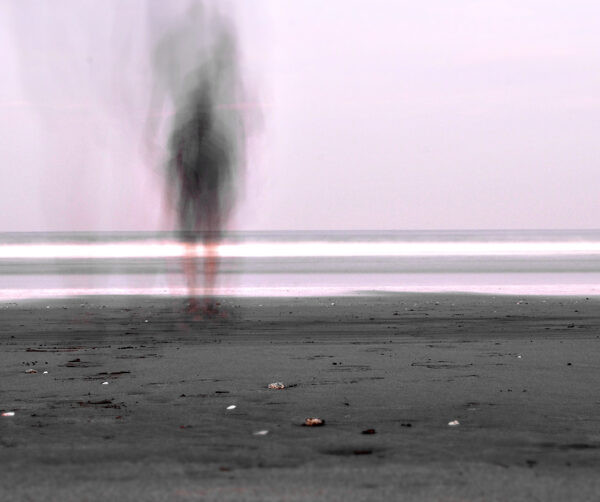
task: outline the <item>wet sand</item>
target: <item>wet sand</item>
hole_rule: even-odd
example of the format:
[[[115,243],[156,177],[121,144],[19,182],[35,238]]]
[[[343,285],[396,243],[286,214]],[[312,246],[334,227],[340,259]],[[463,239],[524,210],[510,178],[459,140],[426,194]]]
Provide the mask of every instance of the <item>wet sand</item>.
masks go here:
[[[180,500],[285,500],[530,501],[596,500],[600,494],[600,357],[600,299],[432,294],[325,298],[222,298],[223,319],[203,320],[181,314],[181,299],[108,297],[0,304],[0,410],[16,414],[0,418],[0,499],[13,501]],[[301,426],[307,416],[325,419],[323,427]],[[282,390],[267,389],[268,383],[281,381],[288,387]]]

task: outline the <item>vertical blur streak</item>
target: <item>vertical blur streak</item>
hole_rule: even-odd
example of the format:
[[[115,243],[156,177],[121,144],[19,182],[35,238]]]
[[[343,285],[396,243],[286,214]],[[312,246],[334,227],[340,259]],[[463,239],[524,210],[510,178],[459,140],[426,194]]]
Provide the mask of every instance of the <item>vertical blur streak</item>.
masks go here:
[[[208,299],[215,286],[218,265],[216,248],[225,229],[232,209],[238,181],[245,162],[245,130],[240,112],[242,97],[235,34],[231,23],[219,12],[209,9],[201,3],[195,1],[182,18],[167,26],[153,49],[153,63],[155,79],[148,125],[149,141],[154,144],[159,129],[168,118],[166,140],[167,148],[162,160],[165,167],[167,200],[176,213],[177,224],[187,248],[183,258],[183,266],[190,295],[190,310],[198,309],[195,297],[199,294],[204,297],[204,312],[210,315],[217,312]],[[203,242],[205,251],[201,259],[203,280],[198,291],[196,280],[198,272],[196,242]],[[150,12],[150,29],[154,28],[157,16]],[[172,113],[164,112],[164,104],[172,108]]]

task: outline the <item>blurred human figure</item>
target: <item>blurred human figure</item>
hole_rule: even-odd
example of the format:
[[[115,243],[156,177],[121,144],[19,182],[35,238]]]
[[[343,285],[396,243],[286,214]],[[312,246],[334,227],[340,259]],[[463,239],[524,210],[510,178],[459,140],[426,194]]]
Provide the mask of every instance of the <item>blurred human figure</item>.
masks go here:
[[[208,15],[199,4],[194,4],[182,21],[170,29],[157,45],[154,54],[154,64],[158,79],[153,98],[154,106],[163,87],[175,110],[168,140],[166,167],[168,199],[177,212],[178,226],[185,248],[183,263],[189,294],[188,310],[201,311],[208,316],[218,314],[216,306],[210,299],[216,284],[219,257],[218,246],[232,209],[236,186],[244,160],[245,133],[238,106],[241,96],[241,87],[238,69],[235,34],[229,23],[217,14]],[[197,282],[200,267],[202,274],[202,281],[199,289]]]

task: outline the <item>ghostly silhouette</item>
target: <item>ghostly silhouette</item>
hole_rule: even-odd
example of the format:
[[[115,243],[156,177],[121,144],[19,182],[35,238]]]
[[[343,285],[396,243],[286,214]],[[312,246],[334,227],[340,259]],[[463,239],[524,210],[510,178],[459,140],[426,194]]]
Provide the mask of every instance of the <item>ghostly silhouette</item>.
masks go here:
[[[241,88],[237,66],[236,42],[232,27],[221,17],[215,14],[209,15],[196,3],[180,23],[170,29],[157,45],[154,56],[155,67],[158,74],[157,88],[163,87],[174,108],[174,114],[169,136],[166,163],[168,199],[177,212],[179,229],[185,246],[183,265],[190,297],[188,308],[193,311],[201,310],[197,297],[203,297],[202,311],[208,315],[217,314],[216,306],[209,300],[217,279],[218,261],[218,245],[232,209],[236,185],[243,162],[244,130],[238,106]],[[199,268],[203,271],[200,290],[197,284]],[[153,102],[155,106],[159,91],[154,91]],[[201,257],[196,253],[202,248]]]

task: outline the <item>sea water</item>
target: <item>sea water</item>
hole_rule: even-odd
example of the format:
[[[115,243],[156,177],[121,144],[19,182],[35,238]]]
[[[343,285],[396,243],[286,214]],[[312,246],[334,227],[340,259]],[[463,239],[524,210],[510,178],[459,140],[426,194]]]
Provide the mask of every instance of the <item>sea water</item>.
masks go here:
[[[412,231],[232,232],[225,234],[219,245],[219,273],[216,288],[209,293],[218,295],[281,296],[364,294],[382,292],[465,292],[503,294],[600,295],[600,230],[559,230],[525,231]],[[175,233],[119,232],[77,233],[0,233],[0,300],[104,294],[188,295],[183,273],[184,245]],[[200,239],[194,249],[201,272],[203,247]]]

